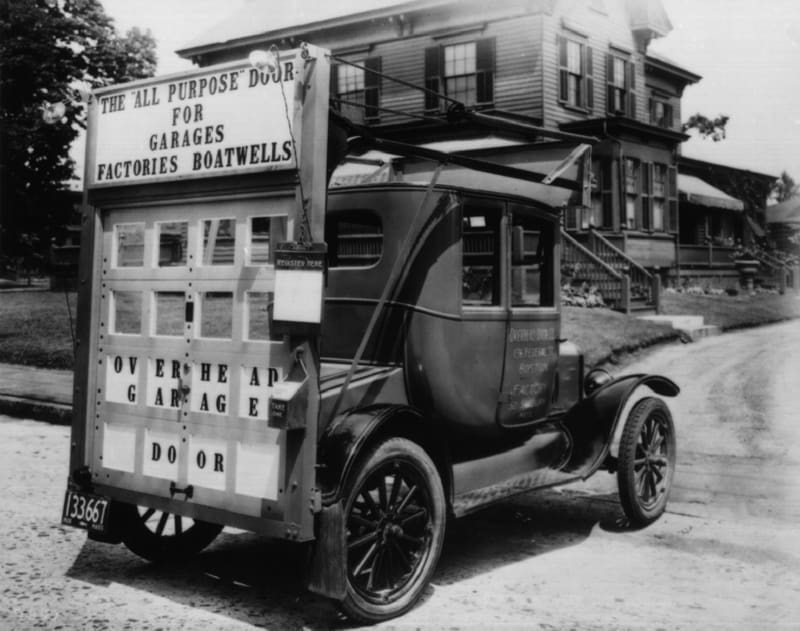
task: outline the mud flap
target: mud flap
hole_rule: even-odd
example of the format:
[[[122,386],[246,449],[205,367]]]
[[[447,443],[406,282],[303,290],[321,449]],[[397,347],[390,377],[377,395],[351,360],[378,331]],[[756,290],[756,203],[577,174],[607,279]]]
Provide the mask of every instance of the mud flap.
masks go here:
[[[311,564],[307,581],[307,586],[310,591],[339,601],[345,598],[347,585],[346,578],[346,541],[343,503],[340,501],[330,506],[324,507],[318,515],[318,531],[312,554]]]

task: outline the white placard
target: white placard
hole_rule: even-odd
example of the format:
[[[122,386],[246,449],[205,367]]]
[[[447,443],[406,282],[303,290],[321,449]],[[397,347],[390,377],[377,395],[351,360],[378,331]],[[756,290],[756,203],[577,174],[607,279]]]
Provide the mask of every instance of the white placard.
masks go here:
[[[136,82],[98,92],[95,96],[94,166],[89,178],[89,186],[109,186],[159,180],[220,175],[244,171],[285,169],[295,167],[294,150],[289,132],[293,110],[299,55],[292,52],[281,55],[279,69],[272,73],[240,65],[223,65],[179,75]]]
[[[280,446],[276,444],[249,444],[238,442],[237,448],[235,487],[235,493],[272,500],[277,500],[278,492],[280,453]]]
[[[105,468],[118,470],[133,473],[135,469],[136,435],[136,429],[132,427],[121,427],[105,423],[103,434],[102,461]]]
[[[106,355],[106,381],[105,400],[111,402],[134,405],[138,402],[138,392],[137,392],[140,362],[138,357],[125,355]]]
[[[144,475],[165,479],[173,481],[178,479],[178,469],[180,440],[177,434],[153,431],[148,429],[145,433],[145,441],[143,453],[143,462],[142,471]]]
[[[324,276],[322,270],[296,270],[276,269],[275,276],[275,293],[273,319],[279,321],[306,323],[321,323],[321,317]]]
[[[225,490],[227,459],[227,441],[203,438],[192,436],[189,440],[188,482],[193,485],[218,490]]]
[[[230,402],[230,365],[225,363],[195,362],[192,367],[191,411],[222,415],[228,415]]]
[[[269,399],[272,395],[273,387],[282,377],[283,372],[280,368],[261,366],[241,366],[239,414],[240,417],[266,421],[268,416]]]

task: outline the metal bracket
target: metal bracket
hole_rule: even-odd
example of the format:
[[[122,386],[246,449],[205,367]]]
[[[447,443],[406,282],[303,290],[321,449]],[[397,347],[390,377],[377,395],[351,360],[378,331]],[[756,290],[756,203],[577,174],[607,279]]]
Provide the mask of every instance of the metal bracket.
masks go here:
[[[169,489],[171,497],[177,494],[184,494],[186,499],[189,499],[193,497],[193,485],[188,485],[186,488],[182,489],[177,486],[174,481],[171,481]]]

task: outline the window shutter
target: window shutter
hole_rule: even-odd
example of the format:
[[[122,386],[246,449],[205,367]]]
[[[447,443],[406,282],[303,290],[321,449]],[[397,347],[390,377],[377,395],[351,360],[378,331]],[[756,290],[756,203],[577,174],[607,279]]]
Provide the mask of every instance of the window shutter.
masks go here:
[[[613,114],[615,113],[615,107],[614,68],[613,56],[608,52],[606,56],[607,74],[607,109],[608,113]]]
[[[340,96],[339,95],[338,76],[339,64],[331,64],[330,69],[331,73],[330,82],[330,94],[336,97]],[[334,110],[341,111],[341,105],[338,101],[334,101],[333,104]]]
[[[567,41],[563,36],[558,36],[559,62],[559,95],[558,97],[560,101],[567,101],[568,97],[568,80],[567,57]]]
[[[641,198],[642,218],[641,225],[643,230],[650,230],[652,225],[652,207],[651,200],[653,176],[653,163],[642,163],[641,168]]]
[[[488,104],[494,102],[494,97],[493,93],[494,85],[495,49],[495,38],[487,38],[476,41],[476,80],[477,84],[476,89],[477,102],[481,104]]]
[[[586,74],[585,80],[586,82],[586,93],[585,106],[590,112],[594,107],[594,98],[593,61],[593,50],[588,44],[585,47],[586,64],[585,62]]]
[[[668,223],[667,227],[668,231],[675,233],[678,231],[678,198],[677,175],[677,168],[674,166],[668,166],[667,190],[668,202]]]
[[[601,162],[601,168],[600,172],[601,176],[601,189],[603,217],[603,227],[608,228],[613,228],[613,184],[612,171],[613,159],[603,159]]]
[[[442,52],[440,46],[425,48],[425,88],[433,92],[441,93]],[[425,109],[435,111],[440,110],[440,100],[435,94],[425,93]]]
[[[364,60],[364,83],[365,119],[367,122],[374,123],[378,122],[379,116],[381,81],[381,76],[375,73],[381,73],[382,63],[381,57],[371,57]]]
[[[628,107],[628,116],[632,118],[636,118],[636,83],[635,74],[636,72],[635,65],[631,60],[625,64],[628,71],[628,98],[629,102]]]

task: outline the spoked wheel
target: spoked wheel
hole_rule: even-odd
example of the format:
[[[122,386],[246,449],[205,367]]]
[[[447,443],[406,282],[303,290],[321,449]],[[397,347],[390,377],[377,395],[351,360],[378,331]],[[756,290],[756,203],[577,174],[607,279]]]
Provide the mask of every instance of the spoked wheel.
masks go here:
[[[624,512],[633,526],[644,526],[654,521],[664,512],[674,474],[676,455],[676,443],[674,427],[671,415],[665,403],[659,399],[651,397],[642,399],[634,405],[624,427],[619,449],[618,487],[620,499]]]
[[[154,509],[128,504],[116,503],[113,509],[121,529],[122,542],[135,554],[153,562],[188,559],[198,553],[211,543],[222,530],[222,525],[213,524]]]
[[[361,622],[372,623],[398,616],[410,609],[419,598],[434,572],[442,547],[445,525],[445,500],[441,482],[436,467],[423,449],[409,440],[393,438],[382,443],[365,458],[348,487],[345,506],[347,541],[347,594],[341,605],[346,615]]]

